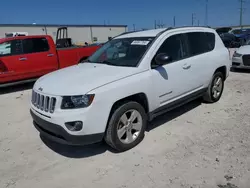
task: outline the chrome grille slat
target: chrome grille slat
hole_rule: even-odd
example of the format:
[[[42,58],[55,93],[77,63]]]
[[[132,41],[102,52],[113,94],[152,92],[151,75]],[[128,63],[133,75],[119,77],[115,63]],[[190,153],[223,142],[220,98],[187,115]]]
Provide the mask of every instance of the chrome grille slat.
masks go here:
[[[49,97],[47,96],[46,95],[45,102],[45,109],[44,107],[45,112],[48,112],[49,101]]]
[[[41,95],[40,100],[40,109],[43,110],[44,108],[44,95]]]
[[[39,110],[40,104],[40,94],[38,94],[37,97],[37,107]]]
[[[56,99],[55,97],[51,97],[44,95],[38,93],[33,90],[32,93],[31,101],[32,103],[36,108],[46,112],[53,113],[55,109],[56,103]]]

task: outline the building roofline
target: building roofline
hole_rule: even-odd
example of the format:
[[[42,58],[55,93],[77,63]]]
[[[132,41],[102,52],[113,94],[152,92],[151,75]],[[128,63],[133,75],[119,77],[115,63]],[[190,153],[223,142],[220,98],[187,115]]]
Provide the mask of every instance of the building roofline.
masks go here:
[[[99,25],[97,24],[98,25],[92,24],[94,25],[82,24],[75,24],[77,25],[71,24],[0,24],[0,27],[127,27],[127,25]]]
[[[230,26],[220,26],[212,27],[217,29],[220,28],[226,28],[228,27],[233,28],[237,28],[242,26],[238,25],[230,25],[232,26],[228,25]],[[242,25],[243,29],[245,27],[250,27],[250,25],[248,24],[244,25]]]

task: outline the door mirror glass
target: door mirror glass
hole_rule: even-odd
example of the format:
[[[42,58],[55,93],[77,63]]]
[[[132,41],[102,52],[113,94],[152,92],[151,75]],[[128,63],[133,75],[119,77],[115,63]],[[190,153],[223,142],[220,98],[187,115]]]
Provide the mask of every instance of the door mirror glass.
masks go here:
[[[170,62],[172,61],[170,60],[172,60],[170,56],[169,56],[165,53],[161,53],[157,55],[156,54],[155,61],[157,65],[164,65]]]

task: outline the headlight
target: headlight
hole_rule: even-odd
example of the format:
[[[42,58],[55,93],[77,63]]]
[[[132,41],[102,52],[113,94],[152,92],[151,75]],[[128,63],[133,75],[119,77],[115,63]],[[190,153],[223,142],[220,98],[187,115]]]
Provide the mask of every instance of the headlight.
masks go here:
[[[243,55],[236,52],[233,54],[233,57],[241,57]]]
[[[90,106],[94,98],[94,95],[92,94],[88,95],[84,95],[72,96],[64,96],[62,101],[61,108],[62,109],[67,109],[84,108]]]

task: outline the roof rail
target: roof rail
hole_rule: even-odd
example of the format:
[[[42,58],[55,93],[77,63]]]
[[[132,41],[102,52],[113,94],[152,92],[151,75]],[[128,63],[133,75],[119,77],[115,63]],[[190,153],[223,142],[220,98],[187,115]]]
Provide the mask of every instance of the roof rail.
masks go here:
[[[136,30],[138,31],[130,31],[124,32],[114,37],[113,38],[127,34],[138,32],[142,31],[140,30]]]
[[[156,37],[160,36],[160,35],[169,30],[173,29],[175,28],[169,27],[167,28],[162,31],[158,33]]]

